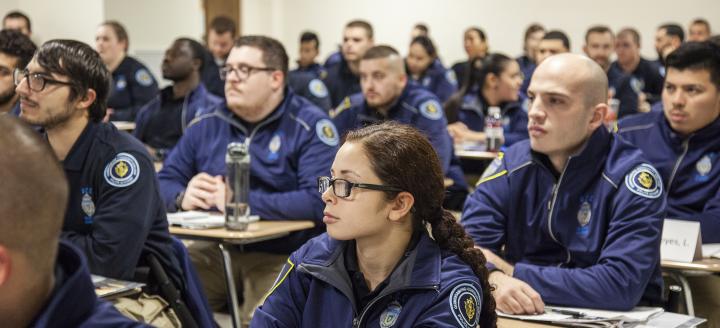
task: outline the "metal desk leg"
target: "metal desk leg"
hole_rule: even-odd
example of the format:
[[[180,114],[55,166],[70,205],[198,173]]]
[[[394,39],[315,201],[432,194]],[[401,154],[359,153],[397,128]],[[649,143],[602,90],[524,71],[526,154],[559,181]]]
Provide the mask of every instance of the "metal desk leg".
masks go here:
[[[695,316],[694,312],[694,308],[692,298],[692,293],[688,282],[684,274],[680,272],[681,273],[673,273],[673,275],[681,284],[683,289],[686,307],[689,316]]]
[[[228,304],[229,310],[231,317],[232,323],[234,328],[241,328],[241,322],[240,317],[237,291],[233,277],[232,266],[230,254],[228,249],[223,243],[219,243],[219,246],[223,260],[224,271],[226,280],[226,284],[228,296]]]

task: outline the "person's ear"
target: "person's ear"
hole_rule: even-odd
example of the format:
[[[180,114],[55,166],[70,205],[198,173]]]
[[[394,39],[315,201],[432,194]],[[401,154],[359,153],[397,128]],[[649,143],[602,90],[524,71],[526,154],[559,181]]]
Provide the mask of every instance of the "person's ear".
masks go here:
[[[77,106],[78,108],[87,109],[94,103],[97,97],[95,90],[91,89],[87,89],[84,96],[77,102]]]
[[[493,73],[488,73],[486,76],[485,81],[484,81],[487,86],[492,89],[497,87],[499,83],[499,79],[497,75]]]
[[[194,70],[198,71],[200,74],[200,72],[203,62],[201,59],[195,58],[192,61]]]
[[[271,73],[271,86],[273,90],[282,89],[285,85],[285,81],[286,77],[280,70],[276,70]]]
[[[9,279],[11,272],[12,267],[12,263],[9,251],[4,245],[0,245],[0,287],[6,284]]]
[[[604,103],[600,103],[593,108],[590,123],[590,129],[593,131],[604,123],[604,119],[608,112],[608,105]]]
[[[398,222],[405,217],[410,213],[414,205],[414,197],[408,192],[401,192],[391,201],[390,208],[390,212],[388,216],[389,221]]]

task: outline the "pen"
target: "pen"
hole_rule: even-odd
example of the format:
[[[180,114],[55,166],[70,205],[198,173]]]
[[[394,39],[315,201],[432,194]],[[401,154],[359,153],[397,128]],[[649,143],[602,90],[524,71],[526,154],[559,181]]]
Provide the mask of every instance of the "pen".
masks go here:
[[[551,308],[546,308],[547,310],[560,314],[569,315],[573,317],[574,318],[580,318],[585,317],[585,313],[577,311],[568,310]]]

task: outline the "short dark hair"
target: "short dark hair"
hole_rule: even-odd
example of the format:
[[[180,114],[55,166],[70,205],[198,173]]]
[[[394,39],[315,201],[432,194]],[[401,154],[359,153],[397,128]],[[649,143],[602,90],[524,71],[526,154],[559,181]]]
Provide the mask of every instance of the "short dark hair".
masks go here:
[[[419,30],[422,31],[425,35],[429,34],[429,29],[427,25],[423,23],[418,23],[414,25],[414,28]]]
[[[234,47],[238,47],[247,46],[256,48],[263,52],[262,59],[264,64],[269,67],[279,70],[281,70],[285,78],[285,82],[287,83],[288,66],[289,58],[283,45],[277,40],[266,36],[254,35],[240,36],[235,42]]]
[[[300,43],[304,43],[308,42],[315,41],[315,48],[319,50],[320,43],[319,39],[316,33],[310,31],[306,31],[301,34],[300,39]]]
[[[100,122],[106,114],[107,100],[110,88],[111,76],[98,53],[85,43],[73,40],[56,39],[45,42],[40,48],[36,56],[38,64],[48,72],[66,76],[70,79],[71,84],[70,101],[85,96],[88,89],[93,89],[96,94],[96,99],[88,109],[90,121]]]
[[[570,42],[568,36],[563,32],[559,30],[551,30],[544,35],[543,40],[558,40],[562,41],[563,46],[567,49],[570,50]]]
[[[658,29],[664,29],[666,33],[666,35],[671,36],[678,37],[681,43],[682,42],[684,41],[685,35],[683,28],[679,25],[674,23],[668,23],[660,26]]]
[[[399,55],[398,51],[392,47],[387,45],[377,45],[379,46],[374,46],[366,51],[361,60],[367,60],[387,58],[394,55]]]
[[[472,31],[477,33],[482,41],[486,43],[487,39],[485,32],[481,28],[476,26],[473,26],[466,29],[466,32]]]
[[[367,35],[370,40],[374,37],[374,33],[372,25],[368,22],[364,20],[352,20],[346,24],[345,28],[361,28],[365,30]]]
[[[702,18],[695,18],[691,23],[691,25],[704,25],[710,32],[710,25],[708,21],[706,19]]]
[[[668,55],[665,62],[666,69],[673,68],[680,70],[706,70],[710,73],[710,77],[712,82],[719,91],[720,89],[720,45],[710,41],[704,41],[702,42],[690,42],[684,43],[678,48]]]
[[[233,39],[236,35],[237,31],[236,23],[232,18],[225,16],[216,16],[211,22],[209,28],[214,31],[218,34],[222,34],[230,32]]]
[[[206,51],[202,44],[195,40],[190,38],[182,37],[175,40],[174,42],[180,42],[187,43],[192,53],[192,59],[196,59],[201,61],[201,65],[198,71],[202,71],[205,64],[205,53]]]
[[[12,30],[2,30],[0,33],[0,53],[17,58],[16,68],[24,68],[29,63],[37,49],[36,45],[26,36],[18,31]]]
[[[119,42],[125,41],[125,46],[124,50],[127,52],[129,48],[129,37],[127,32],[123,25],[117,21],[109,20],[102,23],[101,26],[107,26],[111,28],[114,32]]]
[[[3,25],[6,19],[18,19],[16,18],[24,19],[26,23],[29,32],[32,32],[31,22],[28,16],[23,13],[19,11],[11,11],[4,16],[3,21]]]
[[[429,37],[420,35],[422,36],[420,36],[414,37],[409,45],[418,44],[423,47],[423,48],[428,54],[431,58],[437,58],[437,51],[435,46],[433,42]]]
[[[524,39],[522,40],[527,41],[531,34],[532,34],[539,31],[545,31],[545,28],[541,25],[538,23],[531,23],[526,29],[524,35]]]
[[[16,117],[9,115],[0,115],[0,150],[0,162],[2,166],[0,173],[0,222],[0,244],[24,254],[38,273],[45,274],[52,271],[58,244],[58,240],[68,200],[68,185],[60,164],[49,145],[38,133]]]
[[[614,36],[612,30],[608,27],[604,25],[594,25],[589,28],[586,32],[585,37],[585,41],[587,44],[589,37],[589,35],[594,33],[603,34],[609,33],[613,38]]]
[[[641,40],[639,32],[634,28],[630,27],[628,27],[621,29],[617,34],[617,38],[623,38],[626,36],[630,36],[637,46],[640,47],[640,42]]]

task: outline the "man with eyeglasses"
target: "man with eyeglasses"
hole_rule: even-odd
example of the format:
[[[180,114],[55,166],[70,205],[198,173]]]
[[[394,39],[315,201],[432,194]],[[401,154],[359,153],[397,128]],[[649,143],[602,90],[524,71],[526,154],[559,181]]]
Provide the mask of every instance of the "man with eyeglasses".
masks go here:
[[[100,123],[105,114],[110,82],[110,74],[97,53],[85,43],[69,40],[52,40],[44,43],[24,70],[16,70],[14,76],[21,104],[21,118],[27,122],[44,128],[46,138],[56,156],[62,163],[69,185],[70,195],[61,234],[62,239],[71,243],[85,254],[91,273],[119,279],[132,280],[135,276],[136,268],[148,266],[145,260],[149,254],[155,255],[175,286],[184,286],[183,277],[173,251],[164,207],[161,202],[152,161],[143,145],[127,133],[117,130],[112,124]],[[38,206],[42,206],[42,200],[38,199]]]
[[[247,321],[281,269],[288,255],[310,238],[323,231],[322,220],[324,204],[316,190],[317,177],[328,173],[339,142],[337,130],[324,111],[287,88],[288,57],[283,46],[276,40],[263,36],[243,36],[237,40],[228,57],[224,68],[226,105],[195,119],[168,157],[159,176],[163,200],[169,211],[196,210],[224,210],[225,192],[225,157],[227,145],[232,142],[241,142],[248,145],[251,158],[249,205],[252,213],[264,220],[314,220],[318,226],[314,229],[293,233],[284,238],[245,246],[246,253],[232,252],[233,271],[243,278],[244,303],[241,310],[243,320]],[[227,300],[220,255],[215,245],[198,245],[190,248],[191,256],[201,278],[211,306],[216,310],[222,309]]]
[[[20,114],[20,106],[19,97],[15,91],[15,86],[13,80],[13,71],[18,68],[23,68],[28,64],[36,50],[34,43],[26,36],[20,32],[15,30],[2,30],[0,33],[0,115],[8,113],[17,116]]]

